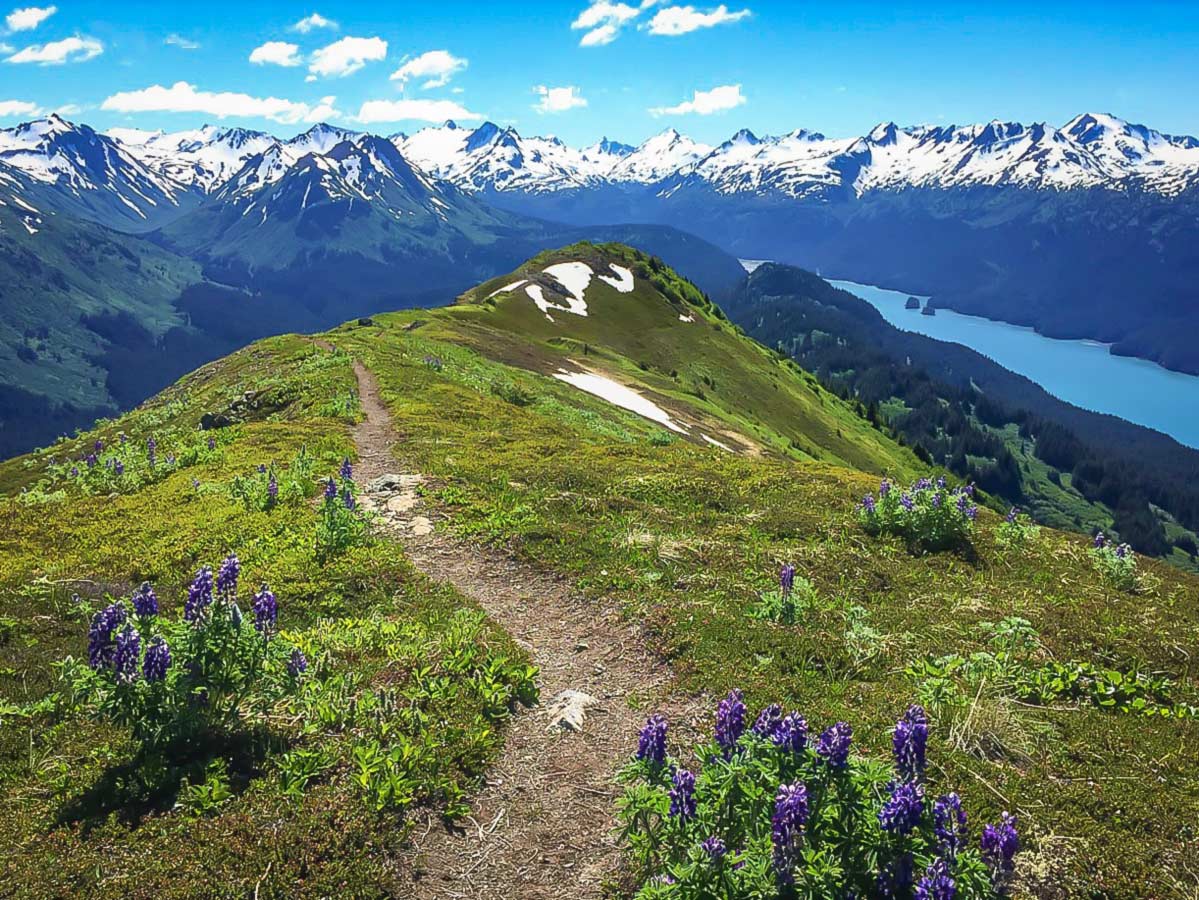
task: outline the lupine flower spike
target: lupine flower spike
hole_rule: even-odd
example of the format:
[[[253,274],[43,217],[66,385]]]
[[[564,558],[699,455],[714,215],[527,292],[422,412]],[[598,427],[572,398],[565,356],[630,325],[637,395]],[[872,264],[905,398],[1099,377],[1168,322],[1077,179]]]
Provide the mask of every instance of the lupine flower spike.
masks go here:
[[[662,766],[665,762],[668,725],[666,718],[660,715],[653,715],[648,718],[640,733],[637,755],[638,759],[657,767]]]
[[[726,759],[730,758],[745,729],[746,707],[742,699],[742,692],[734,688],[718,705],[716,716],[715,737],[716,741],[721,748]]]
[[[678,769],[672,777],[672,785],[669,791],[670,807],[669,815],[684,822],[694,818],[696,813],[695,776],[691,771],[684,769]]]

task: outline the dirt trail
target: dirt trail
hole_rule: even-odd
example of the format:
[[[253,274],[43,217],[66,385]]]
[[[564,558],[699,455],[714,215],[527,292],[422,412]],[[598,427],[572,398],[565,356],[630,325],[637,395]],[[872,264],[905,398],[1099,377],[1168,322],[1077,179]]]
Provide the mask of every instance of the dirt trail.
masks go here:
[[[449,582],[476,602],[529,652],[540,669],[541,707],[517,715],[507,728],[503,750],[473,802],[473,812],[454,833],[435,823],[416,839],[417,854],[405,894],[418,898],[484,898],[498,900],[599,897],[619,858],[614,835],[615,770],[627,760],[648,710],[658,710],[671,676],[644,648],[636,627],[621,621],[617,610],[582,598],[564,580],[495,552],[462,543],[438,528],[413,528],[414,473],[404,473],[393,452],[395,433],[371,371],[354,362],[365,418],[353,431],[359,454],[355,480],[364,486],[386,474],[403,474],[406,487],[395,486],[366,502],[383,511],[397,510],[386,522],[418,568],[433,579]],[[583,691],[597,702],[587,708],[582,732],[550,730],[552,701],[563,691]],[[666,709],[680,726],[695,715],[695,708]]]

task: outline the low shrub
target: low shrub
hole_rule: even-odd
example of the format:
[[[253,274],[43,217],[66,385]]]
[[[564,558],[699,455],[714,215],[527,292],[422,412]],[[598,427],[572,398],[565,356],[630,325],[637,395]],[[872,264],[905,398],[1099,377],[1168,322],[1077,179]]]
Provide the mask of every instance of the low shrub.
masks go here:
[[[1012,507],[997,530],[997,542],[1001,548],[1012,551],[1027,549],[1039,536],[1040,528],[1025,514],[1017,507]]]
[[[91,618],[87,663],[66,658],[61,669],[75,702],[96,717],[130,729],[145,754],[199,740],[232,729],[295,690],[306,664],[301,652],[276,638],[278,606],[275,596],[265,584],[253,595],[248,613],[241,611],[238,594],[240,563],[232,554],[222,563],[215,577],[210,566],[201,568],[190,585],[180,618],[172,620],[160,615],[157,595],[150,583],[143,583],[128,602],[117,601],[96,612]]]
[[[892,534],[903,538],[919,548],[930,551],[946,550],[967,544],[979,509],[973,499],[974,487],[970,485],[949,489],[943,477],[933,481],[925,477],[903,491],[885,479],[880,484],[877,500],[873,495],[867,495],[858,508],[858,517],[864,529],[871,535]]]
[[[1135,592],[1140,584],[1137,555],[1128,544],[1122,543],[1113,545],[1101,531],[1095,536],[1090,555],[1094,567],[1109,585],[1118,590],[1130,592]]]
[[[316,554],[319,561],[324,562],[365,541],[368,533],[368,522],[357,506],[357,488],[352,476],[352,465],[348,459],[342,463],[338,480],[331,476],[326,481],[316,527]]]
[[[749,608],[748,613],[751,617],[772,621],[786,625],[795,624],[801,614],[815,605],[817,597],[813,584],[807,579],[796,574],[795,566],[787,564],[780,571],[778,588],[761,594],[757,602]]]
[[[628,785],[620,805],[623,840],[636,868],[639,898],[810,898],[847,897],[989,898],[1004,895],[1010,885],[1019,844],[1014,818],[1005,813],[997,825],[985,825],[976,844],[970,841],[966,813],[957,794],[947,793],[928,803],[924,780],[928,720],[921,706],[910,707],[893,730],[893,765],[851,756],[852,728],[840,721],[814,736],[802,715],[771,705],[747,728],[746,707],[735,690],[717,705],[714,740],[695,748],[696,769],[687,768],[667,754],[668,723],[662,716],[651,716],[641,732],[636,757],[621,773]]]

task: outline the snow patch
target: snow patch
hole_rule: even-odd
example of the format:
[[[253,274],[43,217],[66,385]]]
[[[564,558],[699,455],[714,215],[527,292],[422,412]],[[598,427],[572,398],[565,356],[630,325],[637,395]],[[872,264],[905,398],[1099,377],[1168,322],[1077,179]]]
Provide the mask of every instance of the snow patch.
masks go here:
[[[686,434],[686,428],[673,420],[669,413],[647,398],[627,387],[604,376],[586,372],[568,372],[560,369],[554,377],[613,404],[656,422],[677,433]]]
[[[598,276],[599,279],[611,286],[621,293],[631,293],[634,289],[634,278],[632,273],[628,268],[614,264],[610,264],[609,269],[617,274],[616,278],[603,275]]]
[[[695,321],[693,315],[688,315],[680,314],[678,317],[680,322],[691,323]]]
[[[510,284],[500,288],[488,295],[486,299],[490,299],[502,293],[508,293],[517,289],[526,283],[526,279],[521,279]]]
[[[701,434],[700,437],[708,444],[719,448],[727,452],[732,453],[736,452],[733,448],[722,442],[705,434]]]
[[[566,312],[585,317],[589,314],[584,295],[593,275],[591,268],[584,262],[570,262],[552,265],[542,270],[561,284],[568,293],[565,306],[547,299],[540,285],[531,284],[526,287],[526,292],[535,305],[553,321],[549,314],[550,310]]]

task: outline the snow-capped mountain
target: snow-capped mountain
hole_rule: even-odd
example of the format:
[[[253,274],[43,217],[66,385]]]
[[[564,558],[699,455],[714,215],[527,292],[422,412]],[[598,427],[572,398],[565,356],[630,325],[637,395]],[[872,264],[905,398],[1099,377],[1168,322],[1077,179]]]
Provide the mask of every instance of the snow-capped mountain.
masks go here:
[[[134,129],[111,129],[107,134],[129,153],[139,159],[148,167],[156,170],[178,183],[207,194],[218,188],[243,166],[248,158],[276,143],[276,138],[264,133],[240,128],[222,128],[206,125],[198,129],[171,133],[141,131]]]
[[[148,228],[186,207],[189,192],[187,187],[159,168],[148,165],[119,142],[84,125],[74,125],[55,115],[0,131],[0,163],[23,173],[39,185],[35,190],[42,203],[94,221],[134,230]]]

